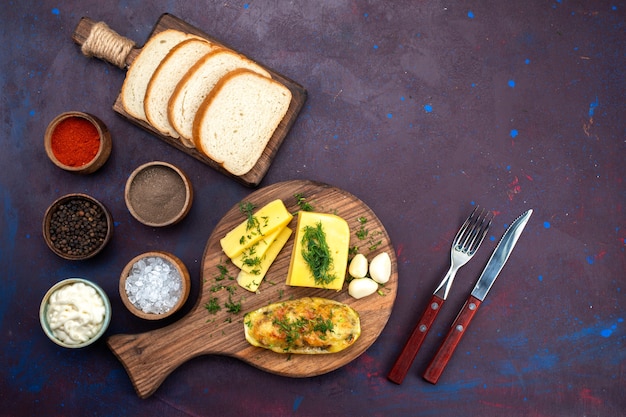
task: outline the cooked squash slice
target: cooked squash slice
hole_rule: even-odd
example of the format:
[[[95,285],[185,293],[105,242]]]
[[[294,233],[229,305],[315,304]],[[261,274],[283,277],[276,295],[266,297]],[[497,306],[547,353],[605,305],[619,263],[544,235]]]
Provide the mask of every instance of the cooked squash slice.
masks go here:
[[[348,305],[333,300],[316,297],[307,297],[299,299],[275,303],[247,313],[244,318],[244,328],[246,340],[252,345],[271,350],[278,353],[307,354],[323,354],[339,352],[353,345],[361,334],[359,314]]]

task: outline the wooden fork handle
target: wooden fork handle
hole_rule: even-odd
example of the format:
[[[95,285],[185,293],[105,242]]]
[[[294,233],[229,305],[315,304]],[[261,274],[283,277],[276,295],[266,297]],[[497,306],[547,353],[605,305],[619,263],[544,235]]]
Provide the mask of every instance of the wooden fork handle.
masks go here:
[[[425,380],[433,384],[437,383],[471,321],[481,304],[480,300],[473,296],[470,296],[459,313],[452,325],[448,333],[433,359],[426,370],[423,376]]]
[[[413,331],[387,377],[391,381],[397,384],[401,384],[409,370],[420,348],[426,337],[441,308],[445,300],[433,294],[430,300],[427,307],[413,330]]]

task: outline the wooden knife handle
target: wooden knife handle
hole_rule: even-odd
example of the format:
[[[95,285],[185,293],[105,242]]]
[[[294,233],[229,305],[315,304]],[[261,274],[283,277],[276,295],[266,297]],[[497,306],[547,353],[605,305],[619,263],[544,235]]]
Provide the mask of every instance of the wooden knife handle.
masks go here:
[[[391,381],[397,384],[401,384],[409,370],[419,350],[439,312],[444,303],[444,299],[437,296],[433,295],[430,300],[427,307],[413,330],[413,331],[387,377]]]
[[[459,313],[452,325],[447,335],[439,349],[423,375],[424,379],[432,384],[436,384],[443,372],[473,317],[481,304],[481,301],[473,296],[470,296]]]

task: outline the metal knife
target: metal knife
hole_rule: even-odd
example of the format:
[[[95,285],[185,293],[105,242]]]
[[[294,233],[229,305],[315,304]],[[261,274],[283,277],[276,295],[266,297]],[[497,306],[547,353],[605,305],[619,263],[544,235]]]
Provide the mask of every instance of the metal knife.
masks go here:
[[[442,344],[426,370],[423,376],[426,381],[436,384],[475,314],[491,288],[507,260],[532,214],[533,210],[529,209],[520,216],[508,227],[493,253],[466,302],[456,318]]]

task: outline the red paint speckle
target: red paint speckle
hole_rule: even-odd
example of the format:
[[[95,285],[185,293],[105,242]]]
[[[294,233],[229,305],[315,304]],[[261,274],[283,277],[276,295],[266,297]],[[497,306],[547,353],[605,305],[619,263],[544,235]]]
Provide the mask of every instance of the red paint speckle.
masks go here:
[[[507,193],[509,200],[513,200],[513,197],[521,192],[521,186],[519,183],[519,179],[516,175],[514,179],[508,186],[509,188],[507,191]]]
[[[580,398],[586,402],[587,402],[594,405],[594,406],[598,406],[602,404],[602,400],[592,394],[592,391],[588,388],[583,388],[580,393]]]

